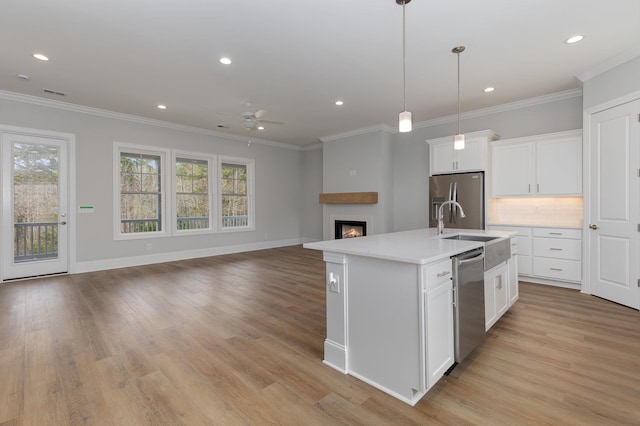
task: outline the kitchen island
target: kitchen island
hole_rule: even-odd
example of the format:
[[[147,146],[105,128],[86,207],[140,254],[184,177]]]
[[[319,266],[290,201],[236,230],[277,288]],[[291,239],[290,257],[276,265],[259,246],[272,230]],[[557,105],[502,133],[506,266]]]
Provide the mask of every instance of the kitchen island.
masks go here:
[[[305,248],[322,250],[326,268],[327,300],[327,337],[324,344],[324,363],[343,373],[352,375],[413,406],[442,376],[454,364],[454,341],[452,265],[451,257],[483,246],[483,242],[445,239],[459,233],[509,237],[514,233],[505,231],[461,230],[447,229],[444,235],[438,237],[434,228],[423,229],[355,238],[308,243]]]

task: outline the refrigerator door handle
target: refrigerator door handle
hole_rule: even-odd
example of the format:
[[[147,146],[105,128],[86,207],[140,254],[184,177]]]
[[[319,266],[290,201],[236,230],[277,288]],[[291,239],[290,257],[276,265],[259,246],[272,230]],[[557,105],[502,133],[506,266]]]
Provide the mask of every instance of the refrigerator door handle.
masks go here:
[[[455,201],[454,196],[454,187],[455,183],[451,181],[449,189],[448,201]],[[453,205],[449,204],[448,208],[449,210],[449,223],[453,223]]]

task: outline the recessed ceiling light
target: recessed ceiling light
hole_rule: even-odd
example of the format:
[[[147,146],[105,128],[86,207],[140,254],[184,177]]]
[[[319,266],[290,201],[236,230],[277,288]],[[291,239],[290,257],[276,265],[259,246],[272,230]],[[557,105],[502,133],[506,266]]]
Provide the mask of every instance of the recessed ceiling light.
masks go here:
[[[162,110],[166,110],[167,108],[167,106],[162,104],[158,104],[160,105],[157,105],[157,108]]]
[[[488,93],[491,92],[492,92],[496,89],[493,87],[488,87],[484,89],[484,92]]]
[[[48,61],[49,59],[48,57],[43,54],[38,53],[34,53],[36,54],[33,54],[33,57],[39,60],[44,61]]]
[[[341,106],[345,104],[344,103],[342,100],[339,100],[335,101],[335,105],[337,106]]]
[[[223,57],[219,60],[221,64],[227,65],[231,64],[231,59],[227,57]]]
[[[264,126],[258,126],[257,129],[260,130],[264,130],[265,129]]]
[[[582,40],[583,40],[584,36],[580,35],[576,35],[569,38],[565,41],[565,43],[570,44],[576,43]]]

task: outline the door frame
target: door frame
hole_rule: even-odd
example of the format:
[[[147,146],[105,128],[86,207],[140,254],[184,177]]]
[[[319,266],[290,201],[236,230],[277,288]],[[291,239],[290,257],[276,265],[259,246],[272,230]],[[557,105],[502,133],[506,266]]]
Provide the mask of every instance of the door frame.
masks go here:
[[[592,144],[590,131],[592,122],[592,116],[597,113],[640,99],[640,91],[635,91],[626,95],[608,101],[590,108],[583,110],[583,227],[582,264],[582,274],[583,278],[580,292],[591,295],[590,256],[591,251],[588,226],[591,221],[590,210],[591,212],[591,171],[590,167],[591,163],[591,144]]]
[[[19,134],[29,136],[64,140],[67,145],[67,173],[68,177],[67,220],[66,232],[68,233],[68,262],[67,273],[72,274],[76,271],[76,200],[76,173],[75,134],[45,130],[13,126],[0,124],[0,141],[3,133]],[[0,198],[3,196],[6,189],[4,185],[0,185]],[[2,245],[0,245],[0,255],[4,256],[7,254],[2,252]],[[0,211],[0,219],[5,212]],[[0,277],[2,277],[3,272],[0,268]]]

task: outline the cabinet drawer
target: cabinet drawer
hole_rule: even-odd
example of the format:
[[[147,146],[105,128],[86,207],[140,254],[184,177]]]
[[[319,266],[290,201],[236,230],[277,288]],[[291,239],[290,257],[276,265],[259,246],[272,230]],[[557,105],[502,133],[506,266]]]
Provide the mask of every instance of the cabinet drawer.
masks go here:
[[[537,276],[566,281],[581,281],[581,269],[582,265],[580,261],[545,258],[533,258],[533,272],[535,276]]]
[[[533,245],[533,250],[534,256],[558,259],[577,260],[581,260],[581,249],[582,241],[574,239],[546,238],[534,238]]]
[[[533,228],[533,237],[559,238],[580,239],[582,238],[582,230],[578,229],[556,228]]]
[[[432,289],[445,282],[452,279],[452,259],[447,259],[430,265],[423,266],[423,288],[428,289],[426,290]]]

